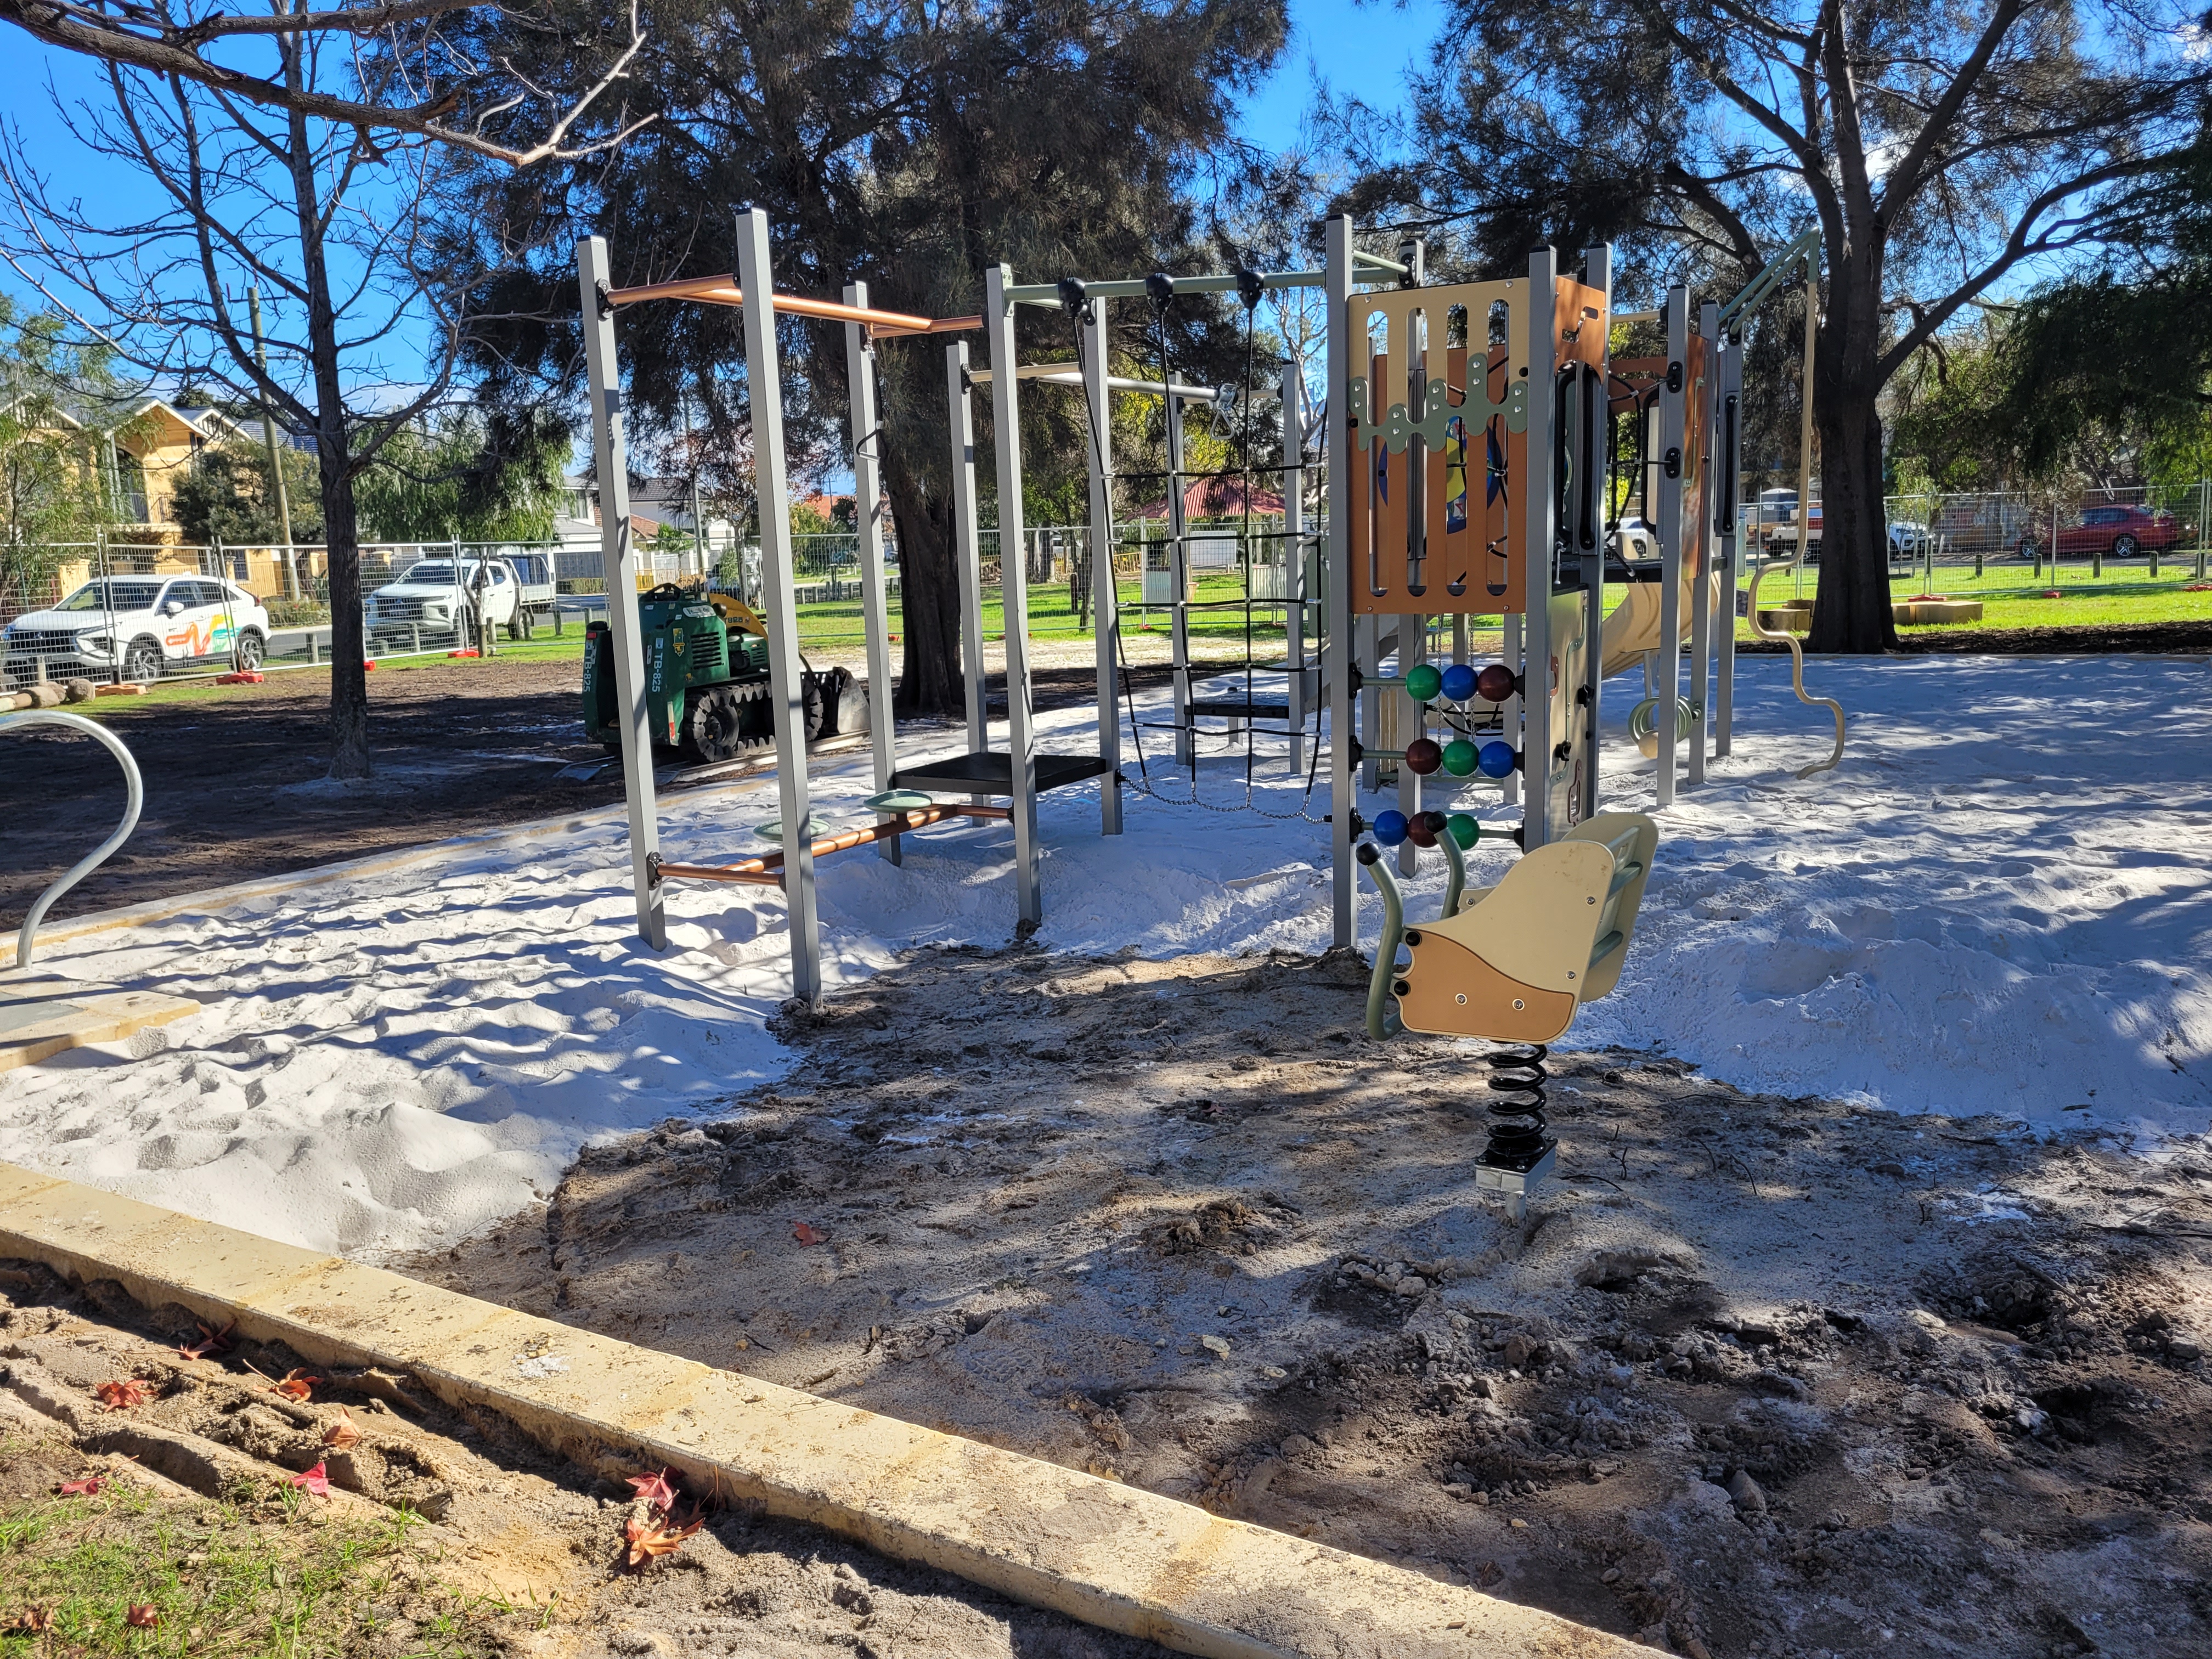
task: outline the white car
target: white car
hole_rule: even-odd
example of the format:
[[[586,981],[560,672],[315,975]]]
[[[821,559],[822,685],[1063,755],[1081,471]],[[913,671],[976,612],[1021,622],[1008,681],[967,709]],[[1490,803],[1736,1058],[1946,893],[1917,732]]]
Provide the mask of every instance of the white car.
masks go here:
[[[45,678],[118,675],[125,681],[148,684],[173,671],[210,665],[257,670],[265,659],[270,624],[265,608],[249,592],[228,580],[202,576],[116,575],[85,583],[52,609],[24,614],[0,632],[7,678],[12,686]]]
[[[410,568],[395,580],[376,588],[365,603],[365,625],[372,647],[382,651],[434,648],[454,642],[465,646],[475,642],[476,610],[481,601],[484,622],[494,628],[516,621],[520,590],[514,571],[504,558],[483,562],[471,558],[422,561]]]

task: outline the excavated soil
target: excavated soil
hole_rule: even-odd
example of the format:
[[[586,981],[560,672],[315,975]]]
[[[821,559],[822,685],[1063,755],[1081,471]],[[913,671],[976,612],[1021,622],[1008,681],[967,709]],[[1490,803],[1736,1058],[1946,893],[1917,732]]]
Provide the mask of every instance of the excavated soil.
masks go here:
[[[356,1566],[313,1601],[312,1627],[264,1650],[413,1659],[431,1654],[584,1659],[643,1655],[744,1655],[749,1659],[1164,1659],[1164,1650],[1005,1601],[945,1574],[889,1559],[819,1529],[708,1502],[702,1530],[642,1568],[627,1565],[626,1526],[650,1512],[623,1477],[642,1472],[616,1461],[590,1470],[547,1455],[496,1415],[448,1410],[413,1377],[364,1369],[315,1378],[306,1402],[271,1389],[301,1362],[285,1349],[249,1344],[194,1361],[171,1345],[207,1336],[183,1309],[140,1309],[111,1282],[72,1288],[36,1263],[0,1263],[0,1513],[9,1522],[0,1559],[0,1650],[9,1653],[242,1652],[223,1620],[240,1617],[235,1584],[195,1583],[262,1556],[277,1588],[295,1588],[303,1528],[343,1528],[356,1542]],[[89,1573],[37,1576],[54,1559],[112,1559],[135,1549],[143,1565],[100,1605]],[[125,1629],[121,1613],[143,1598],[191,1608],[156,1632]],[[136,1378],[145,1401],[109,1409],[94,1391]],[[320,1465],[331,1486],[325,1498],[299,1492],[290,1477]],[[343,1451],[325,1443],[341,1423],[360,1437]],[[90,1495],[61,1492],[90,1475],[108,1485]],[[51,1636],[26,1637],[45,1616],[58,1620]]]
[[[805,1058],[783,1082],[586,1153],[548,1205],[410,1270],[520,1308],[1042,1456],[1713,1659],[2212,1652],[2212,1397],[2202,1349],[2212,1324],[2212,1152],[2197,1140],[2138,1149],[2090,1131],[1894,1115],[1829,1101],[1747,1096],[1661,1055],[1564,1052],[1553,1056],[1560,1169],[1517,1228],[1473,1189],[1470,1163],[1482,1139],[1482,1045],[1410,1037],[1377,1047],[1357,1026],[1365,975],[1352,957],[1097,961],[950,950],[924,954],[781,1028]]]

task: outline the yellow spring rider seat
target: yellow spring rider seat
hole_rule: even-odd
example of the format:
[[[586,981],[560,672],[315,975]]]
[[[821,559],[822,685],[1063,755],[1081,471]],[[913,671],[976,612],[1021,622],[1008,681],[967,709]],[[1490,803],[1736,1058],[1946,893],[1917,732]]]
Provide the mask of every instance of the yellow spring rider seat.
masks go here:
[[[1449,872],[1442,915],[1435,922],[1407,927],[1401,894],[1376,842],[1364,842],[1356,853],[1382,894],[1386,916],[1370,984],[1366,1024],[1378,1041],[1406,1030],[1486,1039],[1510,1046],[1491,1058],[1490,1139],[1477,1164],[1477,1186],[1503,1194],[1515,1219],[1525,1213],[1525,1191],[1553,1169],[1555,1143],[1547,1132],[1544,1115],[1547,1045],[1565,1033],[1581,1005],[1610,994],[1620,980],[1656,850],[1657,832],[1650,817],[1626,811],[1600,814],[1518,860],[1494,887],[1466,889],[1464,853],[1443,814],[1426,811],[1406,826],[1417,843],[1441,847]],[[1399,964],[1400,946],[1410,952],[1410,963]]]

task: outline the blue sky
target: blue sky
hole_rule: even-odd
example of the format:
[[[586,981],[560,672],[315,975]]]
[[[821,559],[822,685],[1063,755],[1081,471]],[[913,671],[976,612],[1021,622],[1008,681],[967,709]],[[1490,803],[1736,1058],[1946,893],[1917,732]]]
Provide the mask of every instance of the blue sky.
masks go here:
[[[1265,149],[1280,150],[1296,143],[1318,78],[1336,95],[1352,94],[1381,109],[1401,100],[1408,65],[1421,62],[1444,14],[1440,0],[1411,0],[1356,5],[1350,0],[1290,0],[1293,35],[1273,74],[1248,104],[1239,125],[1243,137]],[[120,220],[152,213],[158,207],[150,186],[129,166],[93,155],[76,142],[53,108],[49,83],[65,102],[84,98],[97,106],[105,103],[105,87],[96,65],[70,53],[45,50],[11,28],[0,33],[21,70],[0,84],[0,113],[21,137],[19,153],[53,179],[58,197],[80,196]],[[15,272],[0,265],[0,287],[35,306],[36,301]]]

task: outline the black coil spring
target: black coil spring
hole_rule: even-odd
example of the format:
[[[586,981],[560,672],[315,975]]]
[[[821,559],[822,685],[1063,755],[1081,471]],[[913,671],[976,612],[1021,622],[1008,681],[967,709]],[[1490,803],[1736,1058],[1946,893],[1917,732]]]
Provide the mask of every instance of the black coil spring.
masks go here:
[[[1488,1104],[1489,1133],[1484,1162],[1508,1167],[1527,1167],[1539,1160],[1547,1146],[1546,1092],[1547,1047],[1540,1044],[1516,1044],[1498,1048],[1489,1056],[1491,1100]]]

